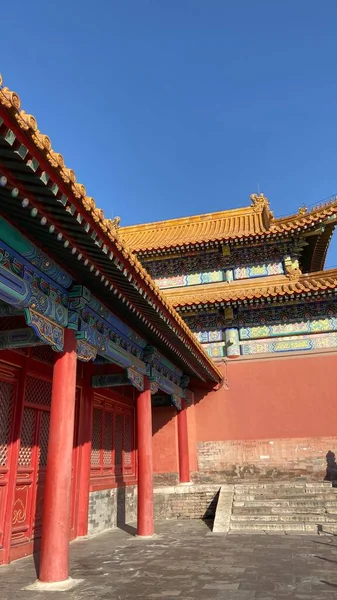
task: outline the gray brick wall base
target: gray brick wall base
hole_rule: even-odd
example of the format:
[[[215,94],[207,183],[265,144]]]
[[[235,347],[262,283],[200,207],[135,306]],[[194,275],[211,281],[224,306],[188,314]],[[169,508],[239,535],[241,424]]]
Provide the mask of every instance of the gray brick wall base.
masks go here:
[[[90,492],[89,497],[88,536],[92,535],[117,527],[121,527],[126,523],[136,521],[136,513],[137,509],[135,492],[136,486],[129,486],[99,491]]]
[[[215,484],[198,485],[197,484],[160,487],[154,488],[154,508],[155,520],[214,518],[220,486]],[[96,492],[91,492],[89,496],[89,508],[88,535],[94,535],[113,528],[122,527],[127,523],[135,523],[137,519],[137,486],[129,486],[129,487],[105,490]]]

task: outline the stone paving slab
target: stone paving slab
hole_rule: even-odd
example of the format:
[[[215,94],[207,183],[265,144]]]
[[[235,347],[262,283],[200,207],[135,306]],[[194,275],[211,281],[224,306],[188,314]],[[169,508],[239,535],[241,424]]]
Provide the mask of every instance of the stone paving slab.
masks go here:
[[[0,600],[130,600],[134,598],[141,600],[171,599],[188,600],[337,600],[337,537],[281,535],[209,535],[210,531],[202,521],[168,521],[156,524],[157,537],[140,541],[128,532],[116,530],[88,539],[77,540],[71,544],[71,577],[85,580],[75,588],[64,592],[29,591],[22,589],[36,580],[34,560],[30,557],[0,568]]]

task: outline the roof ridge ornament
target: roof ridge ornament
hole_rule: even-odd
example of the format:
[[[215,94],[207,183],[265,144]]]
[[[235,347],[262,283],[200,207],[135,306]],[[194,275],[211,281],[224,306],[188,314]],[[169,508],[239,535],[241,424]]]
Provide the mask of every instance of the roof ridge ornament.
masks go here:
[[[304,204],[302,205],[298,208],[298,215],[304,215],[308,213],[308,209],[306,205]]]
[[[270,225],[274,220],[274,214],[271,210],[269,201],[267,197],[262,192],[258,194],[250,194],[251,206],[253,207],[253,211],[259,213],[264,213],[265,226],[269,229]]]
[[[254,210],[259,211],[263,209],[264,207],[268,207],[269,209],[269,200],[266,198],[262,192],[259,194],[252,194],[250,195],[251,205],[254,209]]]
[[[118,216],[117,216],[112,219],[106,219],[106,222],[108,222],[110,226],[111,227],[116,230],[118,230],[120,226],[121,218]]]

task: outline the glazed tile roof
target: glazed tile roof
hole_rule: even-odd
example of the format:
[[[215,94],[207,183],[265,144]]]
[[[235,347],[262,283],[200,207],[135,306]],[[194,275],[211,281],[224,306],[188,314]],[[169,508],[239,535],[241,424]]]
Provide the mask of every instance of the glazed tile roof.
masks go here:
[[[176,219],[123,227],[119,230],[124,240],[135,252],[141,254],[192,245],[249,238],[261,238],[271,236],[278,236],[302,231],[319,223],[337,214],[337,197],[326,204],[317,207],[308,212],[304,209],[300,209],[298,214],[283,218],[275,219],[269,207],[269,202],[262,194],[258,195],[254,194],[251,197],[251,206],[242,208]]]
[[[15,92],[4,86],[0,74],[0,106],[4,107],[12,119],[33,144],[38,152],[45,158],[54,173],[58,175],[65,185],[74,203],[79,202],[83,211],[94,226],[98,226],[105,244],[117,250],[127,262],[132,274],[138,276],[142,282],[142,289],[138,299],[142,300],[152,294],[155,298],[155,304],[162,316],[163,323],[168,322],[164,312],[168,313],[173,324],[171,336],[176,335],[185,341],[185,349],[190,348],[213,380],[222,381],[222,375],[170,302],[156,285],[137,257],[123,240],[119,233],[117,221],[105,218],[103,210],[97,207],[94,198],[87,196],[85,186],[77,181],[74,171],[66,167],[63,156],[53,150],[50,138],[39,131],[35,117],[22,110],[20,98]],[[149,296],[149,306],[154,305]],[[69,210],[70,206],[66,206],[64,210]]]
[[[165,294],[175,307],[178,308],[189,306],[209,305],[217,303],[229,303],[280,297],[286,297],[312,294],[316,292],[320,293],[337,290],[337,269],[325,270],[327,271],[308,274],[300,274],[291,279],[285,275],[281,275],[271,276],[265,279],[254,279],[241,281],[225,282],[185,287],[165,290]]]

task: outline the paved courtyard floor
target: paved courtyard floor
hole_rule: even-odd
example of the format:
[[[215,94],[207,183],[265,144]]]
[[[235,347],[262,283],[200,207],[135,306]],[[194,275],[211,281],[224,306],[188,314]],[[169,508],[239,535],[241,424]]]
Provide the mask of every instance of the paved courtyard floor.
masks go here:
[[[115,530],[92,538],[75,541],[71,546],[71,577],[85,580],[72,590],[64,592],[27,591],[23,589],[37,578],[33,558],[27,558],[0,568],[0,600],[43,600],[47,598],[51,600],[111,600],[148,599],[210,600],[214,599],[235,600],[279,600],[283,599],[314,600],[337,600],[337,537],[268,535],[233,535],[211,534],[209,528],[200,520],[156,523],[157,537],[143,541],[132,536],[132,528],[128,531]]]

